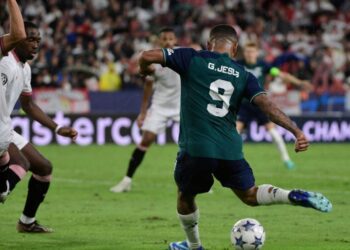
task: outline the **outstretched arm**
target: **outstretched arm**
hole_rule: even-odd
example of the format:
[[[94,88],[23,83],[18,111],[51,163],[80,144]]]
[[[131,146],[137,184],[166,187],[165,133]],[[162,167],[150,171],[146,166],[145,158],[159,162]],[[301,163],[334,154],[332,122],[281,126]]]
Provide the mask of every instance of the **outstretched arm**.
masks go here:
[[[20,98],[20,102],[22,107],[26,114],[36,121],[56,132],[58,134],[62,136],[69,137],[73,139],[73,141],[75,140],[78,134],[76,130],[74,128],[68,127],[58,127],[57,123],[54,121],[47,115],[43,112],[39,106],[37,106],[36,102],[35,104],[31,96],[23,95]]]
[[[306,80],[302,80],[286,72],[280,72],[280,74],[279,75],[284,82],[288,82],[294,85],[295,86],[300,87],[308,91],[310,91],[314,88],[313,87],[310,82]]]
[[[292,120],[277,107],[274,103],[269,100],[265,94],[261,94],[257,96],[253,99],[253,103],[257,105],[269,118],[271,121],[277,124],[291,132],[296,138],[295,149],[296,152],[306,151],[309,145],[309,143],[303,132],[294,124]]]
[[[165,60],[164,58],[163,51],[160,49],[154,49],[156,50],[151,50],[142,52],[139,60],[140,72],[140,74],[144,76],[153,74],[154,72],[154,67],[150,66],[154,63],[157,63],[163,65],[165,64]]]
[[[3,41],[2,48],[2,52],[5,54],[16,46],[17,43],[25,39],[27,37],[26,36],[23,19],[20,9],[16,1],[17,0],[7,0],[10,18],[10,33],[2,37]]]

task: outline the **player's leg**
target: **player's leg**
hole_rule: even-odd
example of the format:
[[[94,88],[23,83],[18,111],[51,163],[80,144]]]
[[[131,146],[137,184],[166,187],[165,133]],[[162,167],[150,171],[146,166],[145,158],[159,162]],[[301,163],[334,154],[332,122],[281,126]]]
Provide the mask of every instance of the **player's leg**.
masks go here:
[[[291,161],[290,157],[287,150],[286,145],[282,137],[278,131],[277,130],[274,123],[270,122],[271,121],[266,121],[265,123],[265,127],[267,131],[268,131],[276,145],[280,153],[282,159],[285,165],[288,169],[291,169],[295,167],[295,165],[293,161]]]
[[[142,162],[147,151],[156,138],[156,134],[154,132],[148,131],[147,130],[142,132],[142,139],[140,143],[133,152],[132,156],[129,162],[129,164],[126,175],[128,177],[131,179],[134,175],[137,169],[140,165]]]
[[[180,250],[193,249],[202,249],[199,234],[199,228],[198,224],[199,220],[199,211],[196,205],[195,200],[195,195],[185,194],[178,190],[177,207],[177,211],[179,220],[182,227],[185,233],[186,237],[185,241],[176,242],[172,242],[169,246],[169,250],[177,250],[182,249]]]
[[[297,205],[306,207],[310,207],[323,212],[331,212],[332,206],[328,199],[321,194],[307,191],[297,190],[287,190],[267,184],[264,184],[259,186],[255,186],[255,179],[252,170],[247,162],[244,159],[236,161],[222,161],[221,166],[214,174],[224,187],[231,188],[238,197],[246,204],[252,206],[279,204],[286,204]]]
[[[12,143],[10,143],[7,152],[3,153],[0,159],[0,202],[3,203],[9,194],[15,187],[18,182],[23,179],[29,167],[29,164],[25,157],[21,154],[18,148]]]
[[[283,204],[287,204],[301,206],[315,209],[322,212],[330,212],[332,209],[332,204],[323,194],[319,193],[301,190],[296,189],[294,190],[287,190],[268,184],[262,184],[257,187],[253,187],[250,189],[245,191],[241,190],[233,189],[236,195],[245,203],[252,206],[262,205]]]
[[[143,160],[146,153],[151,145],[155,141],[157,134],[158,134],[164,131],[166,127],[167,117],[163,115],[158,113],[156,108],[154,107],[148,110],[147,114],[142,127],[142,138],[141,142],[134,150],[129,161],[126,176],[117,184],[109,190],[116,193],[126,192],[131,190],[132,179],[137,169],[141,164]]]
[[[30,143],[26,143],[24,147],[20,150],[28,160],[30,164],[30,170],[32,173],[28,185],[28,190],[27,197],[23,212],[18,222],[17,227],[18,232],[39,233],[48,233],[53,231],[52,229],[38,224],[35,217],[38,209],[40,205],[44,200],[48,191],[50,185],[52,172],[52,164]]]
[[[133,152],[129,161],[129,162],[126,175],[119,183],[110,189],[110,191],[117,193],[126,192],[131,190],[132,179],[137,169],[141,164],[147,151],[156,138],[156,134],[150,131],[143,131],[141,143],[135,148]]]
[[[178,194],[177,205],[178,218],[186,236],[186,240],[181,242],[173,242],[169,245],[169,249],[173,250],[202,249],[199,233],[199,228],[198,224],[199,220],[199,210],[195,203],[195,198],[196,194],[208,192],[210,189],[214,181],[212,175],[212,170],[215,166],[216,162],[214,159],[193,157],[184,152],[178,154],[174,175],[179,190]]]

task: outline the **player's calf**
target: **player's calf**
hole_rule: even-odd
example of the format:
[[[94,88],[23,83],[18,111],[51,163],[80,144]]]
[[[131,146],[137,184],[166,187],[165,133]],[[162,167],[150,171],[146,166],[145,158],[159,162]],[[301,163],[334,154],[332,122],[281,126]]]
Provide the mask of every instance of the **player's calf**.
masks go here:
[[[41,155],[32,145],[28,143],[21,151],[26,156],[30,163],[30,168],[32,175],[28,183],[28,189],[26,202],[24,207],[23,212],[19,219],[21,224],[29,226],[33,224],[36,220],[35,216],[41,203],[43,202],[49,188],[52,176],[51,176],[53,168],[51,162]]]
[[[33,173],[29,181],[28,185],[28,189],[27,198],[23,212],[20,218],[20,225],[22,229],[26,225],[30,229],[31,227],[29,226],[36,222],[35,216],[40,205],[44,200],[49,188],[51,180],[51,175],[43,176],[37,175]],[[25,230],[22,232],[26,232],[29,230]],[[33,230],[36,231],[35,227]],[[37,227],[37,225],[34,226]]]
[[[1,158],[0,161],[0,203],[4,203],[4,202],[10,193],[15,187],[18,182],[25,176],[26,172],[25,167],[24,167],[20,165],[16,164],[16,162],[9,158],[11,157],[7,151]],[[27,166],[25,161],[23,161],[22,164]]]
[[[258,188],[257,187],[253,187],[249,189],[245,191],[244,191],[233,189],[234,193],[239,197],[241,201],[245,203],[247,205],[251,206],[255,206],[259,205],[257,201],[257,192]]]

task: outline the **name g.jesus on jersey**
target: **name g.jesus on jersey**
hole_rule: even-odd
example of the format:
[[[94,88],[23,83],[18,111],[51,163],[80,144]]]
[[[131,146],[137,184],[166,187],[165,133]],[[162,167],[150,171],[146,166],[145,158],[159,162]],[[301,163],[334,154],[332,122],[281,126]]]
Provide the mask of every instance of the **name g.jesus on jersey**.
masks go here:
[[[218,72],[226,74],[235,76],[237,79],[239,76],[239,72],[237,71],[233,68],[227,66],[221,65],[218,67],[216,67],[214,63],[208,63],[208,69],[213,70],[217,72]]]

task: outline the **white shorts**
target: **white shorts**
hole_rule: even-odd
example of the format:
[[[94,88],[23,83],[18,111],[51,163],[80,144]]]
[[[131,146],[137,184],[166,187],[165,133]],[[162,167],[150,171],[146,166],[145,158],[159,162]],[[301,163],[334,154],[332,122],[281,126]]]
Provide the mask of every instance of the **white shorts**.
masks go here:
[[[28,140],[21,135],[14,131],[13,130],[13,134],[12,143],[14,143],[20,151],[21,150],[30,142]]]
[[[6,149],[1,149],[0,147],[0,157],[8,150]]]
[[[158,108],[152,107],[150,107],[147,112],[146,117],[143,124],[141,129],[144,131],[149,131],[155,134],[159,134],[165,132],[165,131],[167,127],[167,122],[170,120],[174,121],[179,122],[180,118],[179,113],[169,112],[167,112]]]
[[[12,134],[10,134],[0,131],[0,156],[2,156],[4,152],[6,152],[10,143],[11,143],[13,137]]]

